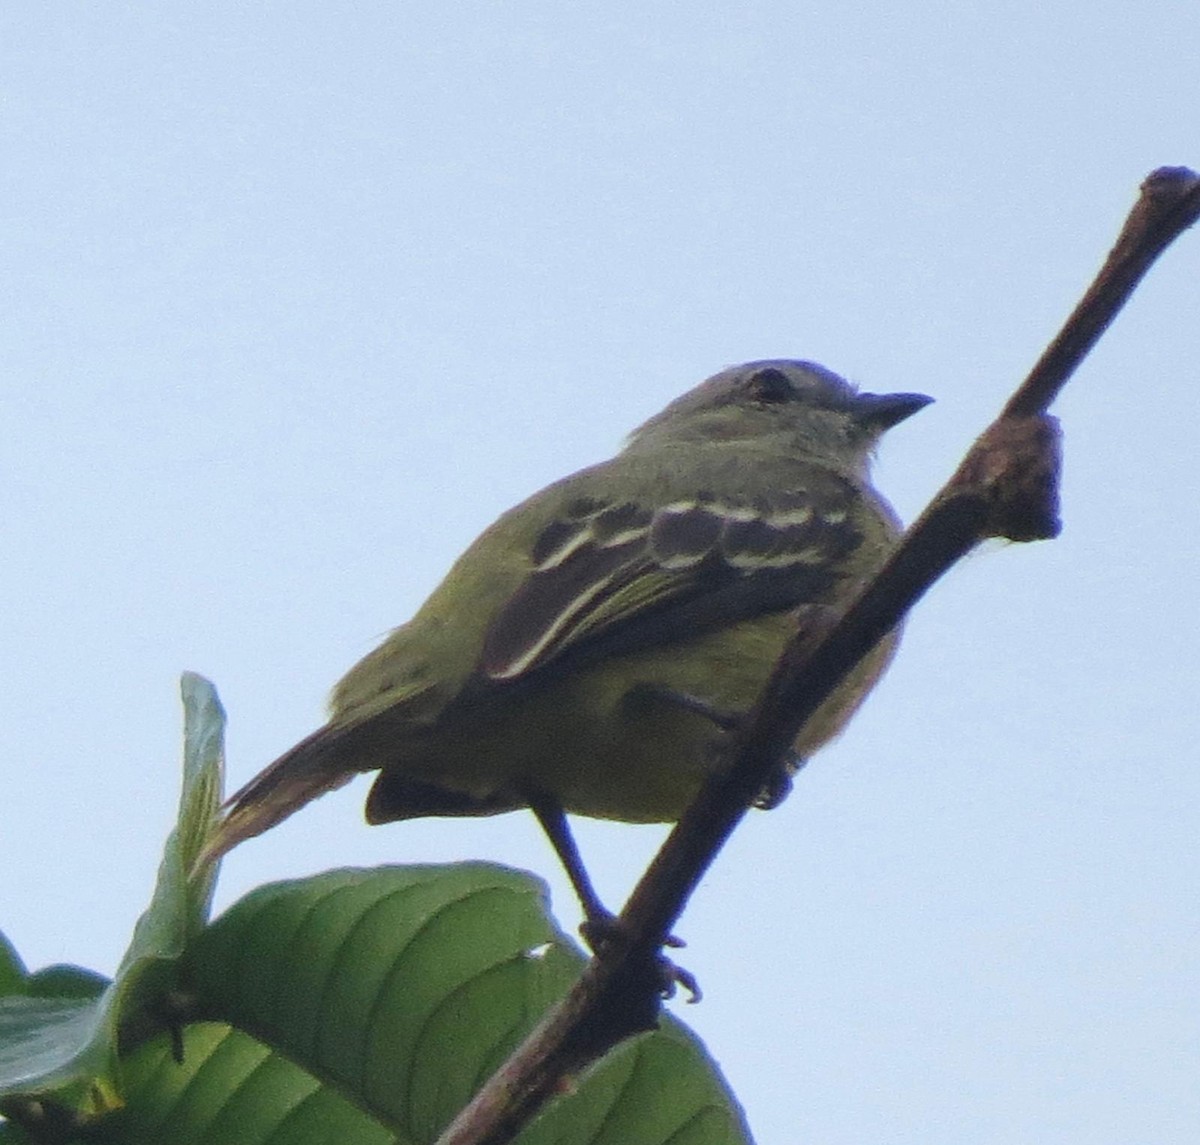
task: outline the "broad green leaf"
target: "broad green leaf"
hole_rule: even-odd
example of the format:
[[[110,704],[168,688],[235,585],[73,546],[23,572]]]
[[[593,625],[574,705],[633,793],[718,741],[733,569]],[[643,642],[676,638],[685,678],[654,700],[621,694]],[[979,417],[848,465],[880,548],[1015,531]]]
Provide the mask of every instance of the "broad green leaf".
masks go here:
[[[215,1022],[191,1025],[183,1032],[183,1064],[174,1060],[168,1038],[162,1035],[136,1048],[125,1061],[127,1106],[89,1131],[89,1142],[105,1145],[241,1145],[399,1145],[392,1134],[331,1087],[322,1085],[306,1071],[247,1035]]]
[[[333,871],[313,878],[260,888],[234,906],[201,936],[186,958],[186,981],[205,1017],[228,1023],[303,1070],[297,1075],[270,1074],[299,1103],[316,1083],[365,1113],[373,1125],[410,1145],[430,1143],[577,975],[584,959],[547,917],[545,887],[532,876],[483,863],[458,865]],[[524,1133],[522,1145],[562,1142],[664,1145],[716,1145],[750,1140],[739,1108],[699,1044],[679,1023],[666,1019],[662,1030],[622,1046]],[[202,1113],[189,1109],[196,1122],[171,1123],[171,1140],[188,1140],[206,1124],[223,1121],[224,1103],[248,1101],[237,1085],[221,1095],[214,1086]],[[269,1136],[226,1136],[213,1139],[235,1145],[273,1141]]]
[[[0,996],[0,1096],[50,1097],[85,1119],[110,1111],[121,1103],[117,1048],[119,1027],[135,1015],[160,1026],[170,1018],[164,1001],[174,986],[175,966],[189,940],[206,922],[215,870],[209,869],[189,875],[218,807],[221,782],[221,748],[224,719],[214,688],[201,677],[186,673],[180,685],[185,709],[184,779],[177,826],[167,840],[152,901],[137,923],[131,942],[114,979],[97,998],[79,997],[90,992],[79,976],[89,972],[59,969],[24,979],[21,995]]]

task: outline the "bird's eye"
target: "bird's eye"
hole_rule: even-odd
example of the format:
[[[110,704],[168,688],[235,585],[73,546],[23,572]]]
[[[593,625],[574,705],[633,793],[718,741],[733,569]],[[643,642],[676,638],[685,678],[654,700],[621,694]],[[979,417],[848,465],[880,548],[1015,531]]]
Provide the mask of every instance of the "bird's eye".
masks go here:
[[[795,390],[791,382],[781,369],[771,367],[765,367],[754,372],[748,380],[749,390],[753,399],[760,402],[774,404],[789,401],[795,398]]]

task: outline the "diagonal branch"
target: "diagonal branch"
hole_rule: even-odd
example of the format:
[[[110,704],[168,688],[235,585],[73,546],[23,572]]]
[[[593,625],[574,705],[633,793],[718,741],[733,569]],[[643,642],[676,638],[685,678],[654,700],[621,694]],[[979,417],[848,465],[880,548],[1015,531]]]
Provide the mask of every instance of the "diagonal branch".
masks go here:
[[[621,913],[619,938],[593,959],[569,994],[548,1015],[444,1132],[437,1145],[500,1145],[511,1140],[570,1079],[626,1037],[654,1027],[659,1009],[657,954],[701,877],[805,722],[861,658],[895,626],[943,573],[982,540],[996,536],[1024,542],[1057,536],[1058,426],[1046,410],[1161,252],[1200,216],[1200,176],[1184,168],[1162,168],[1149,175],[1111,253],[1079,305],[1000,414],[973,445],[958,469],[906,533],[885,566],[844,613],[794,643],[782,657],[739,742],[731,769],[709,781],[661,848]]]

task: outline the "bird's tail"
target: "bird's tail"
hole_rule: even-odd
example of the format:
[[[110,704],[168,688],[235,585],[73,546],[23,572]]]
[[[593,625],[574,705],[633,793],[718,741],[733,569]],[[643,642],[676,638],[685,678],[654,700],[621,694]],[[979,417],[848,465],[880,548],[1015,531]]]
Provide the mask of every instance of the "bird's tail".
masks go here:
[[[226,801],[225,814],[199,856],[197,866],[214,862],[238,844],[269,829],[315,798],[340,787],[354,777],[358,769],[345,767],[345,730],[326,726],[313,733],[268,766]]]

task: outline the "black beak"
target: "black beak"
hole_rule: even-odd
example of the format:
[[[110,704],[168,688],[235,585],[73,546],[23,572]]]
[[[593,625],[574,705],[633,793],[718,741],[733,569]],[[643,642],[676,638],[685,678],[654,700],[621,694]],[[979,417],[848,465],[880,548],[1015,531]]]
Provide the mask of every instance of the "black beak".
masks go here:
[[[860,393],[853,400],[853,416],[860,424],[881,432],[896,425],[930,404],[934,399],[926,395],[911,393],[884,394]]]

